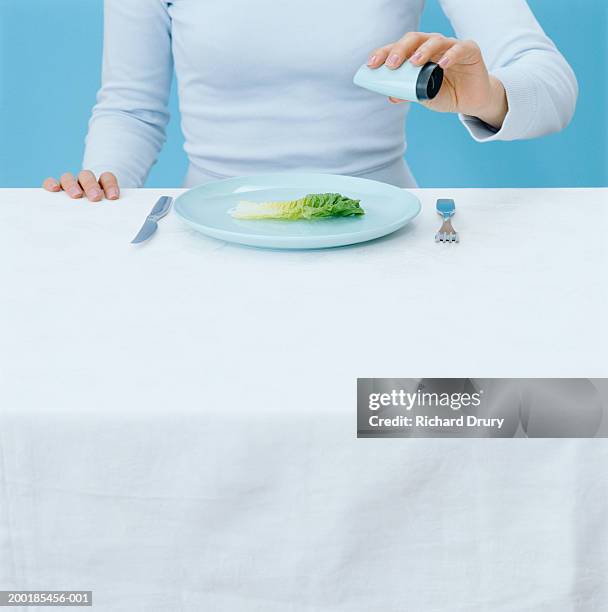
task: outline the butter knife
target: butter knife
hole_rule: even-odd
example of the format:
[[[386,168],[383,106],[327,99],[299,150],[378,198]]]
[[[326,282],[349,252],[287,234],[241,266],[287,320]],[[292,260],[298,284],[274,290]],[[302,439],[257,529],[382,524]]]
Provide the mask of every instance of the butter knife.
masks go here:
[[[139,232],[131,242],[133,244],[138,244],[147,240],[155,233],[158,227],[158,221],[162,218],[167,215],[170,210],[173,200],[171,197],[164,196],[159,199],[147,217]]]

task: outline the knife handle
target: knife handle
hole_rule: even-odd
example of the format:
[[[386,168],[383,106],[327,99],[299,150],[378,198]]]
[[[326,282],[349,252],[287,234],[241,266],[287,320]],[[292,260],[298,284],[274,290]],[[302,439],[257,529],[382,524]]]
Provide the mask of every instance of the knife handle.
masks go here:
[[[162,196],[157,202],[154,206],[149,216],[152,220],[158,220],[165,216],[170,210],[173,199],[167,196]]]

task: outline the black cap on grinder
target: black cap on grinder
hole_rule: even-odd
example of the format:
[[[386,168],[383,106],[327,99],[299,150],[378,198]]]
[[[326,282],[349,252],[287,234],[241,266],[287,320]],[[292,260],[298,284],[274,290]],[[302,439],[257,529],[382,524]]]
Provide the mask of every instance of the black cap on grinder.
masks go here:
[[[443,69],[437,64],[432,62],[429,62],[423,66],[418,76],[416,87],[416,93],[418,100],[422,101],[434,99],[438,94],[443,83],[444,73]]]

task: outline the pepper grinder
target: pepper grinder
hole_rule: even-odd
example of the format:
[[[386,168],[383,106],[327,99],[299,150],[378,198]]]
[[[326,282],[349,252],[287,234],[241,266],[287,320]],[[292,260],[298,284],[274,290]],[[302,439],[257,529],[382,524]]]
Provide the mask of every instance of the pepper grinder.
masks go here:
[[[429,62],[422,66],[415,66],[407,60],[402,66],[396,69],[389,69],[386,65],[373,69],[364,64],[359,69],[355,75],[353,81],[356,85],[387,96],[412,102],[420,102],[434,99],[440,91],[443,81],[444,71],[437,63]]]

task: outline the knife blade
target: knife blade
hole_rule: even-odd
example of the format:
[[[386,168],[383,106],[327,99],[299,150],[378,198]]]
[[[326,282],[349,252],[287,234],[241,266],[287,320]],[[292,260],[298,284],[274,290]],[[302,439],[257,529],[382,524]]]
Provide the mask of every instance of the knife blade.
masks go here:
[[[173,200],[171,197],[163,196],[156,203],[136,236],[131,242],[133,244],[138,244],[147,240],[155,233],[158,227],[158,221],[162,218],[167,215],[171,207]]]

